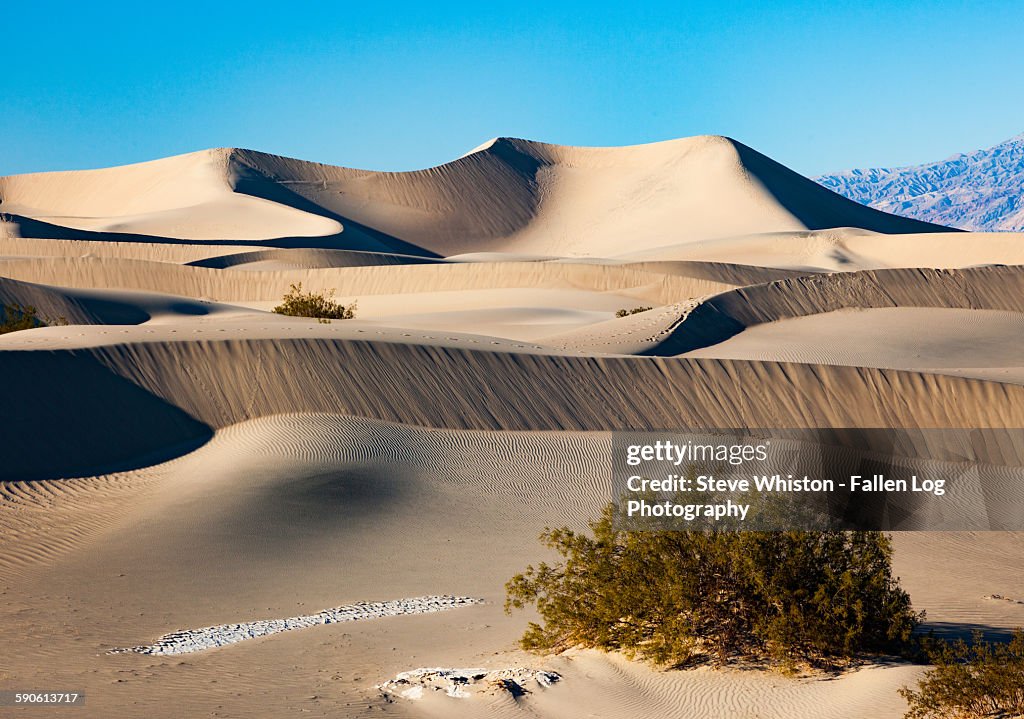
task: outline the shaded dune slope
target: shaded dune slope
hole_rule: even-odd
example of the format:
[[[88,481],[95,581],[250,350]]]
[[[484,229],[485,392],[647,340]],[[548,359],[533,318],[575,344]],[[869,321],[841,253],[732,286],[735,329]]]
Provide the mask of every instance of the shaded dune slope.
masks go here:
[[[299,340],[164,342],[110,345],[84,350],[0,352],[0,372],[24,378],[24,387],[44,387],[44,393],[27,390],[10,398],[0,428],[9,441],[23,448],[19,465],[5,464],[3,479],[93,473],[100,459],[124,464],[143,455],[200,441],[212,430],[266,415],[301,412],[338,413],[434,428],[513,430],[604,430],[620,428],[725,427],[975,427],[1024,425],[1024,387],[920,373],[848,367],[702,359],[580,357],[476,351],[459,348],[359,341]],[[46,450],[55,419],[47,408],[59,401],[64,421],[78,423],[61,431],[63,466],[58,470]]]
[[[5,455],[0,480],[27,480],[104,474],[113,471],[151,465],[188,452],[212,438],[212,430],[208,425],[129,380],[112,372],[96,357],[80,354],[3,352],[0,356],[3,375],[19,379],[4,386],[4,412],[0,424],[8,445],[19,449]]]
[[[412,264],[426,264],[441,261],[418,256],[402,255],[392,253],[298,248],[296,249],[268,249],[233,253],[206,258],[186,263],[194,266],[218,269],[255,269],[272,265],[294,269],[309,269],[397,265]]]
[[[197,233],[190,208],[182,208],[183,224],[165,228],[158,224],[152,234],[116,231],[98,231],[66,226],[9,213],[0,214],[0,238],[10,237],[15,238],[75,240],[103,242],[190,245],[202,246],[219,245],[246,247],[345,249],[363,252],[401,253],[424,257],[437,257],[434,253],[387,236],[349,221],[335,233],[314,236],[288,234],[264,236],[266,232],[246,227],[225,229],[221,235],[213,231],[206,232],[210,237],[193,238],[186,235]],[[246,214],[248,209],[226,208],[223,215]],[[253,237],[233,237],[251,230]],[[284,224],[280,230],[286,233],[294,228]],[[170,234],[175,230],[185,238]],[[165,230],[167,234],[161,234],[158,230]]]
[[[237,311],[237,308],[176,295],[134,291],[115,291],[87,288],[67,288],[20,281],[0,276],[0,303],[35,308],[38,319],[46,324],[69,325],[138,325],[159,316],[175,316],[193,319],[218,312]]]
[[[807,274],[803,271],[720,262],[706,261],[647,261],[627,263],[627,266],[633,269],[708,280],[733,285],[737,287],[762,283]]]
[[[50,318],[62,318],[72,324],[100,324],[103,320],[94,312],[89,310],[83,303],[52,287],[0,277],[0,305],[30,307],[35,309],[39,318],[43,320]]]

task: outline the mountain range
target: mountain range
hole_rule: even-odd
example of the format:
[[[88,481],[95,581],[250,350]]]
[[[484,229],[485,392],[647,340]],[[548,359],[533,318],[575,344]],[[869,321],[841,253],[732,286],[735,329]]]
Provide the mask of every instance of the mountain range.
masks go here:
[[[974,231],[1024,231],[1024,133],[991,148],[954,156],[944,160],[916,166],[893,168],[856,169],[813,178],[820,184],[859,203],[890,213],[924,221]]]

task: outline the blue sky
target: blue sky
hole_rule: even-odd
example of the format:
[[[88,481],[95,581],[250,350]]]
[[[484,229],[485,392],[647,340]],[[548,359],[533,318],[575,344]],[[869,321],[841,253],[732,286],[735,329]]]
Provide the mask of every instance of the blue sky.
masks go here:
[[[807,175],[852,167],[917,163],[991,145],[1024,131],[1024,55],[1017,48],[1024,12],[1021,1],[779,2],[390,4],[327,2],[178,3],[156,8],[140,3],[48,3],[17,0],[0,9],[4,26],[0,174],[116,165],[216,146],[239,146],[325,162],[372,169],[402,170],[425,167],[452,159],[493,136],[506,135],[576,145],[623,145],[708,133],[730,135]]]

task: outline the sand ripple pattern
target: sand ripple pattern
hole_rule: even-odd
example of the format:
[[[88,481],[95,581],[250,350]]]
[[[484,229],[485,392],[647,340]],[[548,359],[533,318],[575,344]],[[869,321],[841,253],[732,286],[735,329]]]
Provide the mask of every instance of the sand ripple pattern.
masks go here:
[[[158,481],[167,465],[160,468],[81,479],[31,482],[0,482],[0,534],[3,538],[3,550],[0,554],[0,580],[23,577],[26,570],[33,565],[48,565],[117,522],[133,510],[136,502]]]
[[[479,604],[482,600],[469,597],[443,595],[418,597],[381,602],[363,602],[327,609],[315,614],[278,619],[219,625],[198,629],[177,631],[163,636],[151,645],[114,649],[110,653],[134,653],[154,655],[177,655],[207,650],[277,633],[319,625],[403,615],[431,613]]]
[[[483,491],[501,501],[510,501],[509,506],[558,506],[570,514],[569,508],[610,496],[611,456],[611,434],[606,432],[500,432],[472,430],[437,430],[348,416],[318,413],[297,415],[279,415],[234,425],[218,432],[214,447],[224,447],[236,465],[240,457],[255,458],[264,467],[284,457],[314,465],[323,465],[326,470],[387,467],[390,474],[428,476],[466,492]]]

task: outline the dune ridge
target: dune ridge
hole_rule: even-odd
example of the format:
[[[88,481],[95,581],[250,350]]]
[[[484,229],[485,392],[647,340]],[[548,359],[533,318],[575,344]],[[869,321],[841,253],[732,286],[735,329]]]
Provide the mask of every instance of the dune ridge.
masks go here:
[[[711,261],[799,271],[803,273],[840,272],[869,269],[922,268],[952,269],[993,264],[1019,265],[1024,263],[1022,251],[1022,233],[970,233],[969,237],[957,233],[933,232],[895,235],[868,231],[855,227],[841,227],[812,231],[757,232],[727,237],[668,243],[650,249],[625,252],[615,256],[619,259],[633,262],[648,261]]]
[[[890,308],[899,307],[1023,311],[1024,268],[994,266],[955,270],[907,269],[861,271],[789,278],[730,290],[695,304],[665,333],[666,337],[645,353],[677,355],[719,343],[752,326],[774,322],[784,319],[826,313],[849,308]]]
[[[25,452],[3,468],[3,478],[71,476],[143,461],[154,454],[183,452],[210,438],[212,430],[257,417],[296,412],[333,412],[434,428],[506,430],[594,430],[693,427],[1024,427],[1024,387],[927,373],[857,367],[709,359],[581,357],[473,350],[451,347],[343,340],[285,339],[165,342],[112,344],[89,349],[41,352],[11,350],[0,353],[2,371],[23,377],[34,390],[14,394],[3,419],[3,432]],[[40,434],[41,423],[52,422],[38,407],[60,402],[66,444],[61,465],[46,455],[46,434]],[[65,378],[52,395],[44,386],[47,375]],[[849,397],[879,397],[879,402],[847,403]]]
[[[0,177],[0,205],[6,213],[80,231],[173,237],[183,240],[237,240],[332,237],[339,247],[436,255],[508,250],[561,254],[613,255],[627,237],[634,250],[664,244],[664,227],[673,225],[678,238],[692,239],[760,232],[853,226],[890,233],[941,231],[945,228],[878,212],[837,195],[733,139],[711,136],[620,148],[577,148],[501,137],[450,163],[414,172],[375,172],[330,166],[241,149],[221,148],[116,168]]]

